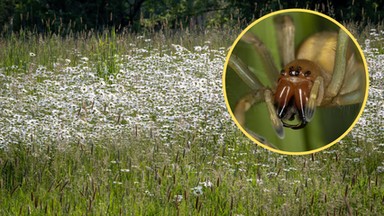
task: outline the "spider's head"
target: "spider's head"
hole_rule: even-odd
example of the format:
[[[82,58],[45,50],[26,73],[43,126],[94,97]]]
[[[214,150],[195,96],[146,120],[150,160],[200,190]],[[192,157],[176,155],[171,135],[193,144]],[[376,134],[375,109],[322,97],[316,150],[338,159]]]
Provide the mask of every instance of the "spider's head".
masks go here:
[[[310,93],[313,83],[316,78],[320,73],[320,68],[316,64],[309,60],[299,59],[288,63],[280,73],[274,98],[276,111],[278,116],[282,121],[284,126],[289,128],[296,129],[303,128],[308,122],[311,114],[307,114],[308,110],[306,106],[307,105]],[[298,117],[299,124],[286,123],[287,120],[291,121],[295,119],[296,113]]]

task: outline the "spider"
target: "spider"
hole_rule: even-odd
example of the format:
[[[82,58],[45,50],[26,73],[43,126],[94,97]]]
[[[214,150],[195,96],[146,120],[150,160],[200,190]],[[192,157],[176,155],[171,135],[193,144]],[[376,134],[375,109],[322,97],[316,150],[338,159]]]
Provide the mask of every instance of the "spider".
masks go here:
[[[295,26],[293,18],[289,15],[276,15],[273,20],[276,32],[279,54],[282,64],[279,69],[266,45],[254,34],[248,31],[242,36],[241,40],[255,49],[261,60],[261,65],[253,72],[246,63],[234,54],[230,54],[228,65],[252,91],[246,94],[237,101],[232,113],[239,124],[252,136],[260,142],[276,148],[262,137],[245,127],[247,111],[257,104],[265,102],[270,120],[276,134],[280,139],[284,138],[284,127],[296,130],[306,127],[311,121],[315,113],[316,107],[325,107],[340,106],[363,103],[366,93],[365,71],[363,62],[356,54],[356,48],[346,32],[341,28],[336,31],[322,31],[314,33],[304,40],[295,53]],[[267,79],[271,85],[266,87],[259,78],[260,74],[266,75]]]

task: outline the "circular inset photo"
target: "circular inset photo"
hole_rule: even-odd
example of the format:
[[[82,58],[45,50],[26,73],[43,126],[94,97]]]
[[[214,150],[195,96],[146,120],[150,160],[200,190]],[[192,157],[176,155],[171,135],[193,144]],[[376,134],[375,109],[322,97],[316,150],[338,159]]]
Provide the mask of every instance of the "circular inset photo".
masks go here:
[[[285,154],[307,154],[316,152],[327,148],[339,141],[349,132],[357,121],[363,110],[368,96],[368,74],[366,62],[362,51],[356,40],[348,30],[338,22],[323,14],[309,10],[299,9],[289,9],[275,12],[267,15],[257,20],[245,29],[238,37],[231,47],[225,64],[223,76],[223,89],[227,107],[234,121],[246,136],[258,144],[270,150]]]

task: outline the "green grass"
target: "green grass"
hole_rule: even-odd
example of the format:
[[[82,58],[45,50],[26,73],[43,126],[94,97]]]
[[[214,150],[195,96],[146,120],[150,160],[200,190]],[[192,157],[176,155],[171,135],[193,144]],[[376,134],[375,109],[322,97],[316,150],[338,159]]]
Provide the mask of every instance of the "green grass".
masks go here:
[[[43,65],[49,69],[59,66],[77,66],[81,61],[81,57],[86,57],[95,62],[98,75],[107,79],[108,75],[116,75],[119,70],[119,62],[116,56],[128,55],[132,53],[132,48],[135,47],[149,49],[147,55],[151,55],[151,51],[157,52],[161,55],[169,52],[163,48],[168,47],[172,44],[177,44],[190,50],[197,45],[202,45],[208,40],[213,47],[230,46],[236,35],[242,30],[237,27],[232,29],[215,29],[207,30],[202,33],[191,33],[187,30],[166,30],[158,32],[130,33],[124,31],[118,35],[114,31],[94,32],[90,31],[88,32],[70,33],[66,36],[62,36],[54,34],[42,34],[34,32],[23,32],[13,33],[0,39],[0,44],[2,48],[0,51],[0,68],[5,68],[6,74],[33,72],[38,65]]]
[[[349,212],[367,215],[376,215],[384,211],[382,203],[384,199],[383,174],[376,172],[376,168],[382,157],[384,147],[374,150],[373,144],[361,143],[347,139],[330,150],[313,155],[303,156],[285,156],[271,153],[251,143],[237,132],[232,132],[225,137],[224,144],[218,145],[214,137],[196,138],[189,134],[177,139],[173,145],[169,146],[153,138],[137,137],[127,134],[120,137],[111,138],[99,143],[75,144],[61,148],[53,146],[45,147],[16,145],[0,152],[0,164],[1,170],[0,189],[2,206],[0,215],[40,215],[47,214],[68,215],[98,214],[121,215],[186,215],[190,214],[215,215],[241,214],[246,215],[275,215],[279,214],[298,215],[324,215],[328,214],[345,215]],[[201,186],[201,195],[195,194],[193,188]],[[209,183],[205,187],[202,182]]]

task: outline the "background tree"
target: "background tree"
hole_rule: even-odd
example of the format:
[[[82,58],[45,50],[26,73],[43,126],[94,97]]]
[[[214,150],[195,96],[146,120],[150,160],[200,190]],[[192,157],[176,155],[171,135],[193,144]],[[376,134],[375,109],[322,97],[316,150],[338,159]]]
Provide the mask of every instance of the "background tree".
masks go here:
[[[319,11],[329,15],[340,21],[351,21],[363,23],[373,22],[377,23],[382,21],[384,13],[383,0],[365,0],[357,1],[353,0],[343,1],[316,0],[312,1],[288,0],[284,1],[276,0],[260,0],[256,1],[240,0],[117,0],[1,0],[0,5],[0,28],[1,32],[17,31],[29,29],[35,31],[66,34],[69,30],[75,32],[92,29],[98,31],[115,26],[118,30],[127,29],[132,31],[149,30],[158,30],[162,28],[174,29],[187,28],[197,30],[216,26],[242,24],[246,25],[250,22],[270,12],[286,8],[305,8]]]

